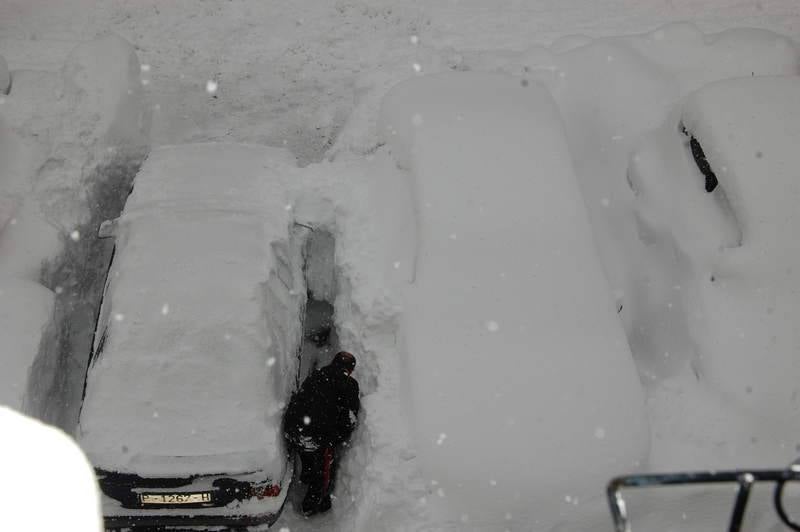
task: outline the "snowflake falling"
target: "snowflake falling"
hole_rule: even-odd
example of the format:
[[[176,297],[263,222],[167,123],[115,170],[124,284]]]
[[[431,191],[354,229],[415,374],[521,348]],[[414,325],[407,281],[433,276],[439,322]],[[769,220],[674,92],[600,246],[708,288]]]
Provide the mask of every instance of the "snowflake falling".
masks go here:
[[[486,328],[491,332],[496,332],[498,331],[500,327],[498,322],[491,320],[486,322]]]
[[[288,527],[284,527],[280,528],[279,532],[290,532],[290,528]]]
[[[419,37],[415,35],[411,35],[413,36],[410,36],[410,40],[411,44],[416,45],[419,43]]]
[[[505,515],[505,519],[507,520],[511,520],[513,517],[511,513],[506,513]]]
[[[62,286],[56,286],[54,292],[58,295],[60,295],[64,290]]]
[[[397,261],[393,263],[393,265],[395,269],[399,269],[401,265],[402,264],[398,261]]]
[[[304,425],[310,425],[311,421],[311,418],[308,416],[304,416],[303,421]]]
[[[421,73],[422,69],[422,66],[418,63],[413,63],[412,66],[413,70],[417,73]]]
[[[6,100],[5,97],[0,97],[0,105],[5,104]]]
[[[605,429],[601,427],[597,427],[595,430],[594,434],[595,438],[600,439],[605,439],[606,435],[606,433]]]
[[[161,310],[161,314],[166,316],[169,312],[169,307],[168,303],[164,303],[162,306]]]
[[[610,206],[610,200],[607,198],[602,198],[601,200],[601,204],[606,208]]]
[[[122,322],[124,320],[125,316],[121,313],[115,313],[114,316],[114,320],[118,322]]]
[[[150,81],[147,79],[143,79],[142,81],[141,79],[141,83],[144,87],[145,86],[149,85]]]
[[[224,336],[224,339],[229,341],[232,338],[230,334],[228,333],[227,332]]]
[[[148,72],[151,70],[151,66],[148,64],[142,64],[140,67],[140,68],[142,72]]]
[[[17,224],[17,220],[16,218],[12,218],[9,222],[11,225],[15,225]]]
[[[286,211],[291,211],[293,208],[294,207],[290,204],[288,204],[284,207]]]
[[[276,361],[276,358],[274,357],[270,357],[266,362],[267,367],[271,367],[275,365]]]
[[[159,418],[159,413],[156,411],[154,411],[152,415],[153,418]]]
[[[437,445],[442,445],[447,437],[448,436],[444,433],[440,433],[436,442]]]
[[[490,486],[494,487],[497,486],[497,481],[492,479],[492,480],[489,481]]]
[[[445,497],[445,493],[443,489],[442,488],[438,488],[437,491],[437,495],[442,498]]]
[[[212,95],[216,93],[218,89],[218,83],[214,80],[208,80],[206,83],[206,92]]]
[[[77,230],[75,230],[70,233],[70,238],[74,241],[76,242],[80,240],[80,232]]]
[[[418,127],[422,125],[423,123],[423,118],[421,114],[417,113],[415,113],[412,118],[412,123],[413,125]]]

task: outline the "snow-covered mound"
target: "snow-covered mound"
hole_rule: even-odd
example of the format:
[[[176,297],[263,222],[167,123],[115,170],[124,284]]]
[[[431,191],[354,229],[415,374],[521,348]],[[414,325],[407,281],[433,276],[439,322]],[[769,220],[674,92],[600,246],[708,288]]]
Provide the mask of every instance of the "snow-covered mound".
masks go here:
[[[283,150],[254,146],[215,144],[196,144],[161,148],[151,154],[136,179],[134,189],[116,226],[116,251],[101,312],[95,344],[97,352],[89,373],[80,424],[80,441],[95,466],[115,471],[132,471],[142,475],[160,476],[265,470],[281,478],[286,464],[280,427],[282,406],[293,384],[296,365],[293,347],[300,341],[300,303],[305,297],[299,274],[301,265],[287,257],[276,257],[270,244],[288,240],[291,217],[284,188],[291,174],[290,156]],[[289,295],[277,291],[282,281],[268,279],[272,270],[286,284]]]
[[[0,497],[4,502],[3,529],[8,530],[25,530],[35,532],[45,532],[54,530],[96,532],[103,530],[97,487],[93,469],[75,442],[62,432],[19,414],[0,405],[0,424],[2,428],[0,460],[0,468],[3,472],[3,481],[0,485]],[[46,510],[42,506],[42,499],[31,494],[41,493],[43,482],[63,482],[66,487],[59,496],[47,497]]]
[[[679,118],[688,135],[695,137],[720,185],[710,194],[704,190],[705,179],[692,157],[689,139],[679,131],[676,115],[636,155],[631,181],[638,194],[638,211],[648,233],[662,245],[678,247],[688,263],[685,311],[698,356],[696,366],[701,378],[711,383],[733,405],[760,417],[773,420],[776,426],[800,423],[800,399],[795,385],[800,378],[800,347],[795,339],[795,318],[800,308],[800,299],[795,288],[800,282],[800,249],[797,244],[797,202],[800,197],[797,147],[800,143],[800,77],[750,77],[713,83],[690,96]]]
[[[510,76],[456,73],[421,78],[395,86],[384,101],[381,129],[414,189],[419,236],[414,281],[407,287],[403,334],[414,432],[424,474],[440,485],[449,517],[465,514],[476,522],[500,523],[507,512],[539,527],[569,518],[575,507],[569,502],[601,495],[605,481],[617,472],[638,466],[647,457],[649,435],[642,392],[628,345],[599,261],[567,147],[560,115],[546,90],[538,85],[524,86]]]

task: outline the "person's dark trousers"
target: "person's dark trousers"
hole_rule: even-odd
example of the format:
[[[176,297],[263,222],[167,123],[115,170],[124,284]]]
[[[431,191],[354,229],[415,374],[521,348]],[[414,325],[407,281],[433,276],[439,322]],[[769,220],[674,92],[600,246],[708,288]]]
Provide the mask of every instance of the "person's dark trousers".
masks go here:
[[[308,489],[302,504],[302,510],[304,514],[309,515],[326,511],[331,508],[330,490],[331,492],[335,463],[334,465],[335,453],[333,447],[323,447],[316,451],[310,452],[300,452],[302,467],[300,481],[307,485]]]

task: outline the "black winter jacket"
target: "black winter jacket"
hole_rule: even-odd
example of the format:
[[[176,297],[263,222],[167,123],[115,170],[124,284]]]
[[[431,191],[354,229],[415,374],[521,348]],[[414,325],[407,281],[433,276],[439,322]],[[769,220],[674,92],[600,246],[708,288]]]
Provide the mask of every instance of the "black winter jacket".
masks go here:
[[[312,451],[324,447],[332,447],[342,443],[348,439],[355,428],[360,407],[358,382],[334,365],[329,365],[313,372],[303,383],[298,391],[292,396],[284,417],[284,434],[290,443],[304,450]]]

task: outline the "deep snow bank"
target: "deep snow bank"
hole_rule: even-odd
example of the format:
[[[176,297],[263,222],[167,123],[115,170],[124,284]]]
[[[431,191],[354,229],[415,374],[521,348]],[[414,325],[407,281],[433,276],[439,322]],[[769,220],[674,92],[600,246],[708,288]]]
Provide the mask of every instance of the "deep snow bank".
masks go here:
[[[111,36],[78,45],[59,72],[13,71],[14,91],[3,98],[0,108],[0,152],[3,156],[0,185],[0,272],[5,278],[28,282],[39,282],[55,293],[55,322],[46,339],[31,338],[41,352],[31,375],[37,397],[28,397],[31,403],[51,412],[43,416],[68,428],[77,408],[88,349],[88,338],[82,343],[74,337],[90,335],[98,289],[97,271],[104,270],[110,249],[97,244],[94,234],[99,218],[117,215],[127,193],[132,172],[143,156],[147,146],[148,118],[141,85],[139,64],[131,45],[118,37]],[[8,350],[2,355],[10,362],[30,363],[36,358]],[[35,298],[17,301],[23,307],[39,308]],[[0,327],[15,335],[16,331],[10,321]]]
[[[424,474],[439,485],[446,518],[473,519],[476,527],[503,524],[507,512],[526,526],[537,523],[537,529],[574,516],[574,502],[601,495],[605,481],[616,472],[638,466],[648,453],[648,428],[644,417],[643,398],[628,346],[597,257],[557,109],[547,92],[538,85],[523,86],[513,77],[481,74],[449,74],[419,78],[396,86],[385,99],[380,128],[401,166],[410,169],[407,178],[414,191],[419,228],[415,274],[407,289],[403,331],[415,440]]]
[[[794,324],[800,305],[796,291],[800,250],[796,240],[798,187],[796,153],[800,135],[800,77],[750,77],[712,84],[689,96],[679,119],[673,115],[637,154],[632,176],[638,191],[637,210],[656,244],[679,249],[689,266],[685,271],[683,303],[691,335],[699,353],[695,369],[735,406],[763,419],[772,419],[777,429],[788,420],[800,420],[800,404],[796,384],[800,376],[798,344],[795,339]],[[718,189],[709,194],[702,189],[703,180],[679,130],[677,120],[697,139],[718,179]]]

